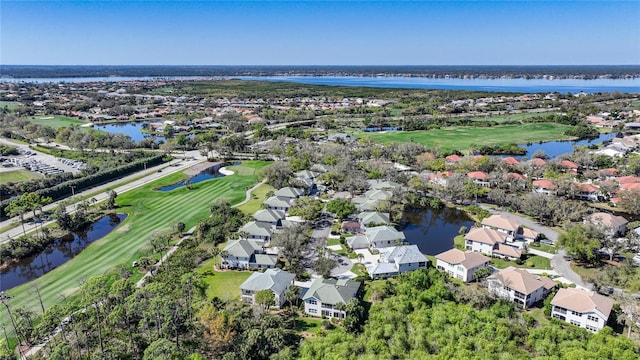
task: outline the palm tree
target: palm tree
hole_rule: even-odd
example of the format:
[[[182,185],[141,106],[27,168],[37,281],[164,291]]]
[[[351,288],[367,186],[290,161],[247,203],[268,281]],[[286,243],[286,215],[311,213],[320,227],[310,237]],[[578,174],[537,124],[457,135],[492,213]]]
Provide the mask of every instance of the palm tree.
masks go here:
[[[357,256],[358,259],[360,264],[362,264],[362,259],[363,261],[364,255],[362,253],[358,253]]]
[[[301,289],[301,288],[295,285],[292,285],[285,291],[284,296],[285,298],[291,307],[292,307],[297,304],[300,297]]]

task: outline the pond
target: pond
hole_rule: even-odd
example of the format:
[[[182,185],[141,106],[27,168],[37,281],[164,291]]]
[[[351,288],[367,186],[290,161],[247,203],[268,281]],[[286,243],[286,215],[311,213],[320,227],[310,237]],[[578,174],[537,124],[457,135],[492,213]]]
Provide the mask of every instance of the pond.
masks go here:
[[[141,132],[145,123],[146,124],[149,122],[131,122],[129,123],[116,123],[99,125],[97,124],[93,126],[93,128],[99,130],[115,134],[121,134],[129,136],[133,141],[138,142],[148,138],[151,138],[153,135],[146,133]],[[166,141],[165,137],[160,135],[155,135],[155,143]]]
[[[545,152],[551,160],[552,159],[564,154],[573,152],[574,145],[587,146],[594,144],[599,144],[612,139],[616,136],[616,133],[609,133],[607,134],[601,134],[598,138],[591,140],[567,141],[553,141],[541,143],[524,144],[519,146],[526,148],[527,152],[525,156],[530,159],[531,157],[536,151],[541,150]]]
[[[465,226],[469,229],[474,223],[464,211],[454,208],[444,207],[440,209],[429,209],[412,212],[405,212],[402,223],[406,224],[403,230],[408,243],[417,245],[422,253],[429,255],[435,255],[453,248],[454,244],[454,237],[458,235],[461,227]]]
[[[170,191],[185,185],[198,183],[206,180],[223,177],[225,175],[219,172],[219,171],[222,166],[226,166],[230,164],[217,164],[202,171],[196,175],[189,178],[190,179],[183,180],[174,184],[163,186],[156,189],[156,190],[161,191]]]
[[[122,223],[127,216],[126,214],[109,214],[104,216],[81,231],[73,232],[57,239],[44,250],[40,254],[25,258],[4,268],[0,272],[0,291],[4,291],[36,279],[48,272],[65,263],[80,253],[93,242],[103,237],[109,233]]]

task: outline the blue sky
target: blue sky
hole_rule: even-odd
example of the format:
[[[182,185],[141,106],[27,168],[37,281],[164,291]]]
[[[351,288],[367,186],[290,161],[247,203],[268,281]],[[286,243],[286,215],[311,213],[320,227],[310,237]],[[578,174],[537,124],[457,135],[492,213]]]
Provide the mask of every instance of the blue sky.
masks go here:
[[[19,1],[1,0],[0,5],[0,64],[10,64],[191,65],[463,65],[640,64],[640,1],[509,1],[297,1]]]

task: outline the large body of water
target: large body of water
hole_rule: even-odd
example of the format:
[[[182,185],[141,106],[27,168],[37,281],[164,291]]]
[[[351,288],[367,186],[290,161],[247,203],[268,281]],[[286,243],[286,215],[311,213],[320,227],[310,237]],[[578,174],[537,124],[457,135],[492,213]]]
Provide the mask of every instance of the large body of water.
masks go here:
[[[463,211],[453,208],[445,207],[441,209],[428,209],[424,211],[412,212],[405,213],[403,220],[406,224],[403,230],[407,243],[417,245],[422,253],[429,255],[435,255],[453,248],[454,244],[454,237],[458,235],[461,227],[465,226],[469,229],[474,223]]]
[[[640,79],[595,79],[591,80],[571,79],[470,79],[452,78],[404,77],[366,77],[344,76],[237,76],[238,79],[249,80],[302,83],[306,84],[363,87],[430,89],[502,92],[543,93],[553,92],[566,93],[578,93],[619,92],[636,93],[640,92]],[[137,80],[141,81],[156,80],[179,80],[206,79],[198,76],[169,76],[167,77],[80,77],[58,78],[0,78],[0,82],[57,83],[65,82],[70,83],[106,81],[104,82],[130,81]],[[223,77],[206,77],[210,79]]]
[[[166,141],[165,137],[160,135],[153,135],[146,133],[142,133],[142,127],[145,122],[130,122],[128,123],[114,123],[99,125],[94,125],[93,128],[99,130],[116,134],[123,134],[129,136],[133,141],[138,142],[148,138],[154,138],[156,142],[162,142]]]
[[[103,237],[116,228],[128,216],[124,214],[109,214],[104,216],[83,230],[71,233],[63,237],[57,239],[39,254],[25,258],[16,263],[13,263],[0,271],[0,291],[4,291],[36,279],[48,272],[65,263],[80,253],[93,242]]]
[[[539,143],[533,143],[529,145],[520,145],[527,149],[526,156],[529,160],[536,151],[541,150],[545,152],[549,158],[553,159],[563,154],[572,153],[575,146],[587,146],[602,143],[615,137],[617,133],[610,133],[606,134],[601,134],[598,138],[590,140],[568,141],[554,141]]]

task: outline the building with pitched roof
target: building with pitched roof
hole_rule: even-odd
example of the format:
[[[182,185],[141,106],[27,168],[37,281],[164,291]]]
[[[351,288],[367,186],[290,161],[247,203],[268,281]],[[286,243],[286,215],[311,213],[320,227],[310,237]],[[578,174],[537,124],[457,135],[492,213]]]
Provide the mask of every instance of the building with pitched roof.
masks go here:
[[[391,247],[396,245],[398,241],[404,241],[406,238],[403,232],[397,230],[391,226],[378,226],[376,227],[371,227],[366,229],[365,235],[368,241],[371,248],[376,248],[378,249],[387,247]]]
[[[464,252],[455,248],[436,255],[436,268],[449,274],[451,277],[459,279],[465,282],[473,281],[475,278],[475,272],[481,269],[489,266],[491,259],[479,253],[470,251]]]
[[[581,327],[593,332],[596,332],[601,329],[607,324],[613,306],[614,300],[607,297],[596,293],[592,291],[575,288],[563,288],[559,290],[551,301],[552,309],[551,313],[553,318]]]
[[[272,229],[270,224],[256,221],[252,221],[245,224],[240,228],[239,227],[238,233],[244,233],[244,238],[250,240],[260,241],[265,242],[269,242],[273,233],[273,229]]]
[[[525,242],[529,243],[536,240],[540,234],[530,229],[524,228],[516,221],[501,214],[499,215],[491,215],[490,217],[483,219],[481,224],[483,228],[492,229],[502,233],[506,234],[506,241],[511,245],[519,248],[523,248]]]
[[[549,180],[545,179],[541,179],[537,180],[534,180],[532,183],[533,188],[532,192],[539,193],[547,195],[556,195],[557,193],[558,186],[556,184]]]
[[[358,214],[358,219],[361,225],[361,228],[365,228],[371,224],[376,225],[381,225],[390,224],[390,213],[384,213],[372,211],[366,211]]]
[[[623,234],[626,230],[626,226],[628,222],[624,217],[602,212],[598,212],[587,216],[583,222],[587,224],[592,224],[600,229],[608,236],[614,236],[618,234]]]
[[[243,240],[229,240],[222,253],[222,265],[229,268],[266,268],[275,267],[277,260],[277,256],[273,255],[267,255],[261,256],[264,252],[264,248],[262,243],[251,240]]]
[[[274,196],[291,200],[291,199],[295,199],[303,195],[304,195],[305,191],[303,189],[292,187],[285,187],[280,189],[275,192]]]
[[[466,250],[483,253],[484,255],[505,257],[514,260],[520,259],[522,253],[517,247],[507,244],[507,234],[495,230],[487,227],[472,227],[465,236],[465,246]]]
[[[284,211],[280,210],[276,210],[269,208],[265,209],[259,210],[252,216],[256,222],[266,223],[270,225],[273,229],[278,228],[282,226],[282,220],[284,220],[286,216]]]
[[[429,261],[420,251],[417,245],[405,245],[401,246],[380,249],[380,262],[376,264],[371,264],[366,267],[367,272],[373,279],[384,278],[415,270],[421,268],[427,267]]]
[[[323,316],[331,318],[337,318],[342,319],[346,316],[346,312],[337,304],[342,304],[346,305],[350,300],[356,298],[361,285],[360,282],[349,279],[325,279],[319,278],[314,281],[305,293],[303,297],[305,313],[314,316]]]
[[[269,290],[275,295],[275,306],[278,308],[282,306],[286,300],[284,295],[285,291],[294,283],[295,274],[290,273],[279,269],[267,269],[264,273],[258,272],[251,273],[251,276],[240,285],[242,301],[255,305],[255,297],[258,292],[264,290]]]
[[[524,308],[529,307],[535,303],[544,299],[557,285],[554,281],[546,277],[531,274],[524,269],[520,269],[510,266],[488,277],[487,280],[489,292],[495,296],[511,301]]]
[[[473,171],[475,172],[470,172],[466,175],[471,181],[480,186],[485,187],[490,187],[490,178],[489,174],[486,173],[481,171]]]
[[[277,196],[271,196],[263,202],[265,208],[276,210],[284,211],[285,213],[288,212],[291,207],[290,200],[290,198],[283,197]]]

